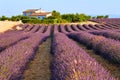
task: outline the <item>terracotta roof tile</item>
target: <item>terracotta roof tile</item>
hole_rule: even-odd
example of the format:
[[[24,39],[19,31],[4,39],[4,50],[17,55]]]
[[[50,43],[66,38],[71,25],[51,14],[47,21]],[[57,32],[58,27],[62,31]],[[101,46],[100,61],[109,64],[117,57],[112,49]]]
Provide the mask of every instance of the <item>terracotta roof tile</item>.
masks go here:
[[[38,9],[30,9],[22,12],[35,12],[36,10],[40,10]]]

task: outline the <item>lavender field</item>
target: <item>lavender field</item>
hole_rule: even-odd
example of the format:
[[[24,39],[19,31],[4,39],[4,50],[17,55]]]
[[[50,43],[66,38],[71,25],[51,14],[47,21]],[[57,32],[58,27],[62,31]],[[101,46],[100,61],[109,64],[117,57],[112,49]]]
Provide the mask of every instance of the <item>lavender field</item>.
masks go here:
[[[95,19],[90,21],[98,22],[99,23],[94,25],[92,24],[82,24],[84,25],[76,24],[48,24],[50,25],[42,24],[27,24],[21,25],[19,26],[23,29],[19,30],[15,28],[4,33],[0,33],[0,80],[120,80],[120,19],[114,19]]]

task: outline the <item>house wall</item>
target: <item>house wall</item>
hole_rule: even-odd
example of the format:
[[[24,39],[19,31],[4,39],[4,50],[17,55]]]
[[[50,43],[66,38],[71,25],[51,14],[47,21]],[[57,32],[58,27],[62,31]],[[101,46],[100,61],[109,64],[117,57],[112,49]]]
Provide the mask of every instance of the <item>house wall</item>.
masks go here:
[[[39,13],[44,12],[42,13],[46,12],[42,10],[39,10],[35,11],[35,13]]]
[[[47,17],[45,16],[38,16],[37,15],[38,19],[43,19]]]
[[[52,16],[52,13],[48,14],[47,13],[46,17]]]
[[[31,16],[29,17],[34,17],[39,19],[43,19],[47,17],[45,16]]]
[[[23,14],[24,16],[28,16],[32,14],[32,12],[24,12]]]

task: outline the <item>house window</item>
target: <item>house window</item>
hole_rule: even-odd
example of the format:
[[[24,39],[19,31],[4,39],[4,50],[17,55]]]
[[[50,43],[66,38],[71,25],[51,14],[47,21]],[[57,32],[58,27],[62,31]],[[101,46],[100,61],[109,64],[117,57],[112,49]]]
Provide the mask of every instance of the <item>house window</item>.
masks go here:
[[[42,16],[42,19],[46,18],[44,17],[46,16]]]
[[[46,17],[44,16],[37,16],[38,19],[44,19]]]
[[[42,17],[38,16],[38,20],[39,19]]]

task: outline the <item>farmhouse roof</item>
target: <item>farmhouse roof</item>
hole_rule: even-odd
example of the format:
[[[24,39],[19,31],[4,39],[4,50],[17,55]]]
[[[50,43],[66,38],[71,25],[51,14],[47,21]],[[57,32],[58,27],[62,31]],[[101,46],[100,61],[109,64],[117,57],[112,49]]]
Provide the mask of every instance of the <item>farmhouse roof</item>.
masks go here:
[[[40,9],[30,9],[22,12],[34,12]]]

